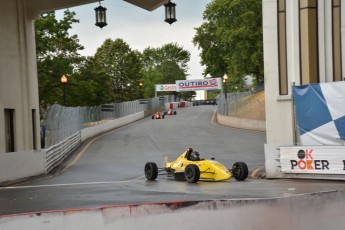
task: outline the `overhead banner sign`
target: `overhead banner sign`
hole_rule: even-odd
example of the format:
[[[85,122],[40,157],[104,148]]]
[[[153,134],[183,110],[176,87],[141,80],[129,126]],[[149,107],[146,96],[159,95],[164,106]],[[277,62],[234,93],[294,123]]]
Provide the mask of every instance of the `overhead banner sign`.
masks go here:
[[[345,146],[294,146],[292,147],[280,147],[280,160],[282,172],[287,173],[302,173],[325,174],[345,174]]]
[[[210,90],[221,89],[222,87],[222,82],[221,78],[213,78],[209,79],[205,79],[187,80],[180,80],[176,81],[177,92],[178,91],[187,91],[206,90]]]
[[[330,83],[324,83],[299,86],[295,86],[293,90],[294,106],[295,104],[298,127],[301,143],[301,145],[306,145],[310,146],[319,145],[345,145],[345,82],[332,82]]]
[[[177,89],[176,85],[174,84],[156,84],[156,92],[169,91],[176,91]]]

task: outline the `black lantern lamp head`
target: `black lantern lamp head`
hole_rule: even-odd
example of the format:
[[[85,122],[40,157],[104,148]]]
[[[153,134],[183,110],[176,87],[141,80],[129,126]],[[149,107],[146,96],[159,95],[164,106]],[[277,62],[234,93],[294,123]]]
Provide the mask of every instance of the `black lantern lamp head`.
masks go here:
[[[170,1],[170,0],[169,1],[169,2],[164,5],[165,7],[165,22],[169,23],[170,25],[178,20],[176,18],[176,13],[175,8],[176,4],[171,2]]]
[[[108,10],[104,7],[102,7],[100,2],[99,1],[100,5],[96,8],[95,7],[94,11],[95,9],[96,21],[95,25],[101,28],[102,28],[107,25],[106,18],[106,10]]]

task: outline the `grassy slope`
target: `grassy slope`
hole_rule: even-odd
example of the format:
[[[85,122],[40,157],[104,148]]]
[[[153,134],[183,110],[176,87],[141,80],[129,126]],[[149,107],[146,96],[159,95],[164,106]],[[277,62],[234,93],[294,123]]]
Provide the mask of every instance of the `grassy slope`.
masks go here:
[[[262,91],[243,98],[231,104],[231,110],[228,111],[235,111],[228,115],[247,119],[260,120],[265,120],[265,98],[264,91]]]

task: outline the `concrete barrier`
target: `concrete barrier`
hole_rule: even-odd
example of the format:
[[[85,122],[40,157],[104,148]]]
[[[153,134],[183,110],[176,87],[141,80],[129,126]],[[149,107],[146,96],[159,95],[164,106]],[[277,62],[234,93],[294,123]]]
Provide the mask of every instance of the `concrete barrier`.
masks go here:
[[[45,173],[45,151],[24,151],[22,152],[14,152],[4,153],[0,154],[0,182],[13,181],[22,178],[26,178],[26,177],[39,175]]]
[[[217,113],[217,122],[222,125],[231,127],[245,129],[257,131],[266,131],[266,122],[261,120],[242,119],[242,118],[226,116]]]
[[[166,111],[168,109],[174,109],[178,108],[179,102],[168,102],[170,103],[165,103],[165,107]]]
[[[30,177],[44,174],[50,171],[51,169],[50,165],[58,166],[53,162],[46,162],[51,158],[47,158],[47,153],[46,149],[36,151],[14,152],[0,154],[0,183],[4,185],[11,183],[14,181],[24,179]],[[140,119],[144,118],[144,111],[138,113],[117,119],[108,121],[95,126],[85,128],[79,132],[81,132],[81,143],[89,138],[122,126],[131,123]],[[56,149],[54,154],[54,160],[61,164],[61,159],[63,159],[70,154],[74,147],[69,152],[64,150],[70,146],[63,146],[68,138],[59,144],[53,146],[51,147]],[[55,156],[59,156],[58,158]]]
[[[138,113],[124,117],[119,118],[114,120],[111,120],[107,122],[96,126],[85,128],[81,130],[81,140],[82,142],[88,139],[89,138],[100,134],[122,126],[131,123],[140,119],[144,118],[144,111]]]
[[[332,229],[343,229],[345,222],[342,211],[345,203],[345,191],[334,191],[321,193],[271,199],[214,200],[206,201],[187,201],[133,205],[115,206],[90,209],[71,210],[55,211],[4,216],[0,217],[0,230],[26,229],[45,230],[53,229],[66,230],[72,229],[74,230],[101,229],[142,230],[163,229],[167,230],[184,229],[278,229],[282,230],[289,229],[317,230]]]

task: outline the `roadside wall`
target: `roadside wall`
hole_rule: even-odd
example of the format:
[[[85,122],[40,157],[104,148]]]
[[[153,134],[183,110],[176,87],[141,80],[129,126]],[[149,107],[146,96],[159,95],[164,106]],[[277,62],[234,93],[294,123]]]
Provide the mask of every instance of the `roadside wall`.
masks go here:
[[[47,149],[33,151],[13,152],[0,154],[0,184],[4,184],[12,182],[16,180],[22,179],[33,176],[41,175],[47,173],[52,169],[52,165],[56,166],[71,153],[73,149],[82,142],[89,138],[122,126],[144,118],[144,111],[138,113],[117,119],[108,121],[98,125],[86,128],[80,131],[80,141],[71,141],[70,137],[63,141]]]
[[[95,126],[89,127],[81,130],[81,140],[82,142],[86,140],[91,137],[96,136],[100,134],[111,130],[122,126],[133,122],[138,120],[144,118],[144,111],[138,113],[117,119],[108,121],[108,122]]]
[[[266,131],[266,122],[261,120],[256,120],[244,119],[236,117],[225,116],[218,113],[217,114],[217,122],[222,125],[231,127],[245,129],[259,131]]]
[[[31,213],[16,215],[0,216],[0,230],[26,229],[45,230],[47,229],[74,230],[96,229],[99,230],[107,229],[140,230],[163,229],[167,230],[184,229],[278,229],[283,230],[298,229],[309,230],[342,229],[345,224],[345,220],[343,216],[343,208],[345,204],[345,191],[335,191],[322,193],[270,199],[254,199],[206,201],[181,201],[165,203],[157,203],[137,205],[129,205],[73,210],[52,211],[37,213]]]
[[[0,154],[0,183],[6,181],[11,181],[16,180],[20,178],[26,178],[26,177],[39,175],[45,173],[45,160],[44,151],[38,150],[40,151],[32,151],[14,152],[4,153]]]

